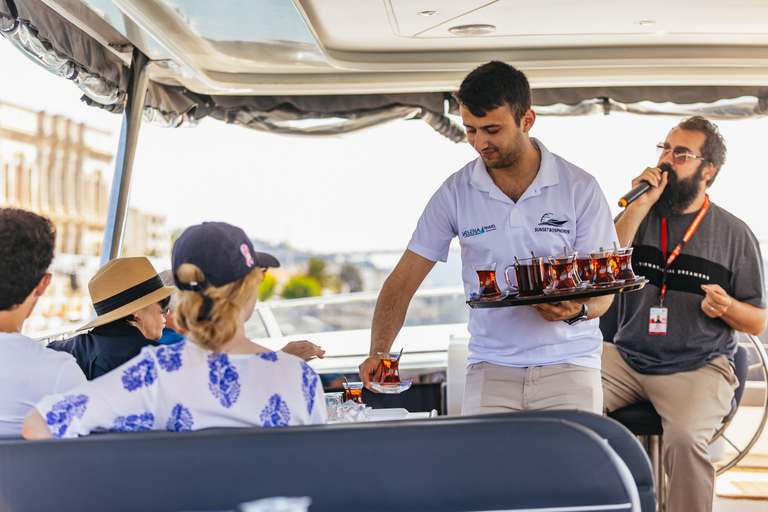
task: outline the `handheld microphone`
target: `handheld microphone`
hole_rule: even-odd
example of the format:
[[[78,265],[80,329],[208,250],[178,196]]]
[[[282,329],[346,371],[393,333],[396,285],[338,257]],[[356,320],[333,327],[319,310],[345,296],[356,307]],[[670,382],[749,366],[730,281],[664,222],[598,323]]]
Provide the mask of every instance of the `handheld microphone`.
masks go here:
[[[634,187],[618,201],[618,205],[621,207],[626,207],[635,200],[651,188],[651,185],[648,181],[644,180]],[[663,172],[669,172],[671,169],[667,163],[663,163],[658,166]]]
[[[651,188],[651,184],[647,181],[643,180],[620,199],[618,203],[619,207],[626,207],[644,193]]]

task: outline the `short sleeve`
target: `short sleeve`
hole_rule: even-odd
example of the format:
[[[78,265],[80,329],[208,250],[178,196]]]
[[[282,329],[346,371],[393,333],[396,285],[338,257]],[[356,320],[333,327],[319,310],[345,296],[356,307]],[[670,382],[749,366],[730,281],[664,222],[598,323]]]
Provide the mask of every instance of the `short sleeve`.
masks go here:
[[[417,226],[407,247],[411,251],[431,261],[447,261],[452,239],[457,236],[456,204],[450,193],[447,183],[444,183],[435,193],[427,204],[418,222]]]
[[[744,224],[745,235],[740,237],[741,249],[733,252],[735,260],[731,265],[734,270],[730,284],[733,291],[733,298],[759,308],[766,308],[764,281],[764,270],[762,257],[758,241],[750,229]]]

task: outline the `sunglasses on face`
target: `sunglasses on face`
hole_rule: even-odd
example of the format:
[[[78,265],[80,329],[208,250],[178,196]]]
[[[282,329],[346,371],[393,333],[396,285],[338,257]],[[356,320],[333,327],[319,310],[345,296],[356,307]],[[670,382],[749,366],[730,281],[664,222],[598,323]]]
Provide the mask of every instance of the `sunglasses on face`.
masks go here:
[[[159,301],[158,303],[161,309],[161,313],[163,314],[167,314],[169,310],[170,306],[171,296],[169,296]]]
[[[664,142],[657,144],[657,155],[661,157],[672,151],[672,156],[676,164],[681,165],[686,163],[689,158],[694,159],[699,159],[703,161],[707,160],[706,158],[692,154],[689,150],[677,147],[673,150],[669,144]]]

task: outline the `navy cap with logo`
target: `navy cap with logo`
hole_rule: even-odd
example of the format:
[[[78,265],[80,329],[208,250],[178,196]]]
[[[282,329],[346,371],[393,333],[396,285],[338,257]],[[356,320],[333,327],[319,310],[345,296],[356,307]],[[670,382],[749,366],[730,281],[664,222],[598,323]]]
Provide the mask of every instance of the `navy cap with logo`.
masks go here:
[[[259,267],[279,267],[280,263],[273,255],[254,251],[251,241],[242,229],[223,222],[206,222],[186,229],[175,243],[172,252],[172,265],[174,282],[178,289],[201,292],[210,286],[219,287],[236,281]],[[186,263],[194,264],[202,271],[206,278],[204,282],[183,283],[178,280],[176,273],[179,267]]]

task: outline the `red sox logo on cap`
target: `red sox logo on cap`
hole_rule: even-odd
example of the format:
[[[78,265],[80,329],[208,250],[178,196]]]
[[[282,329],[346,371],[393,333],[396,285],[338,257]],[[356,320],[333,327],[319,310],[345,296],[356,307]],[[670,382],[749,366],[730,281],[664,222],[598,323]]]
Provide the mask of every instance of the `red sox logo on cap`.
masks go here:
[[[247,245],[243,243],[240,247],[241,252],[244,256],[245,258],[246,264],[249,268],[253,266],[255,262],[253,258]]]

